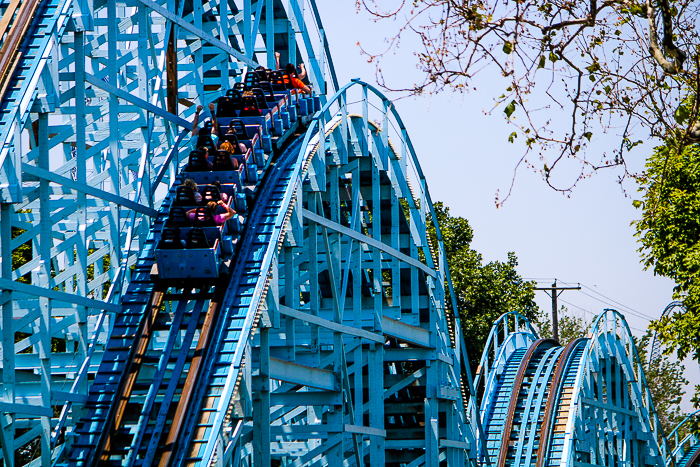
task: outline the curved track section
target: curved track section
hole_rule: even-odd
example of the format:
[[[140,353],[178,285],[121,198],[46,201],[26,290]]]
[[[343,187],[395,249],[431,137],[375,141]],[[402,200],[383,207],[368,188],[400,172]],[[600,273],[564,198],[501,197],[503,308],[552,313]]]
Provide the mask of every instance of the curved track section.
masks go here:
[[[491,465],[523,467],[605,465],[663,465],[668,451],[644,378],[641,363],[628,328],[622,316],[613,310],[606,310],[593,324],[587,338],[577,339],[562,348],[553,340],[536,339],[536,333],[520,322],[517,314],[504,315],[494,329],[492,340],[484,353],[479,375],[489,376],[479,405],[487,439],[482,455],[487,457]],[[678,448],[676,458],[692,459],[691,448]],[[494,337],[502,335],[501,344]]]

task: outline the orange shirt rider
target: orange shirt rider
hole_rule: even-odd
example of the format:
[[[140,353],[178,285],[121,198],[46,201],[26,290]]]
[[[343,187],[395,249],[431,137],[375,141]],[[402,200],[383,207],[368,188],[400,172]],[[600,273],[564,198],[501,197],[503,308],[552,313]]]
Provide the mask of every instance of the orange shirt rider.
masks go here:
[[[289,64],[285,66],[285,72],[286,74],[285,79],[285,83],[287,75],[288,76],[293,88],[301,90],[304,94],[311,94],[311,87],[305,84],[296,76],[296,72],[294,64]]]

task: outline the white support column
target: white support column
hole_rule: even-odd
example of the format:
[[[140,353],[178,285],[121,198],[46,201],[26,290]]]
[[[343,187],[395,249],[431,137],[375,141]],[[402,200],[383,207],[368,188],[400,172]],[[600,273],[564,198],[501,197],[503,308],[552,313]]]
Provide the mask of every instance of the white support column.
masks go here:
[[[245,50],[245,56],[248,58],[253,58],[254,48],[253,36],[252,27],[252,17],[251,0],[244,0],[243,15],[243,38]],[[201,19],[200,21],[199,27],[201,30]]]
[[[119,194],[121,186],[120,171],[120,164],[119,99],[113,94],[109,92],[108,97],[109,144],[107,153],[110,193]],[[110,84],[116,87],[120,86],[118,75],[118,40],[117,11],[116,0],[107,0],[107,45],[108,49],[107,62],[108,73],[107,78]],[[113,281],[116,268],[122,265],[121,230],[120,208],[111,202],[109,216],[109,226],[111,274]],[[116,291],[121,292],[121,284],[116,284]]]
[[[382,345],[370,344],[368,369],[369,389],[369,420],[370,428],[381,430],[385,430],[384,419],[384,349]],[[369,450],[370,454],[370,466],[385,466],[385,438],[377,436],[370,438]]]
[[[218,23],[220,34],[221,35],[220,40],[227,45],[232,45],[229,40],[229,6],[227,0],[219,0],[218,5],[219,10]],[[222,97],[226,91],[232,87],[232,82],[230,78],[230,67],[231,65],[230,58],[227,57],[222,63],[220,68],[221,74],[221,93]]]
[[[274,0],[265,0],[265,8],[266,12],[265,16],[266,28],[266,48],[267,54],[266,59],[268,68],[272,70],[276,70],[275,49],[274,5]],[[262,1],[264,0],[257,0]]]
[[[296,308],[299,300],[297,291],[295,296],[293,257],[293,252],[291,247],[283,247],[285,295],[284,294],[285,305],[291,308]],[[296,343],[295,320],[288,316],[285,318],[286,328],[285,334],[286,338],[287,356],[290,361],[296,361]]]

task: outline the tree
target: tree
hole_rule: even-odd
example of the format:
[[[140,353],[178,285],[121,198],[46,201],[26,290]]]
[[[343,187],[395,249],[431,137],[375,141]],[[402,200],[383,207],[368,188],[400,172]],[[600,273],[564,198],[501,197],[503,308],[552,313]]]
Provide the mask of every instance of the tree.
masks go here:
[[[517,256],[513,253],[508,253],[508,260],[504,262],[494,261],[484,264],[481,254],[472,249],[473,231],[467,220],[461,217],[453,217],[443,203],[437,202],[434,206],[442,236],[468,353],[470,360],[470,368],[475,371],[494,321],[502,314],[509,311],[517,310],[530,319],[534,319],[539,311],[534,301],[533,283],[524,281],[517,273]],[[428,230],[433,245],[437,245],[435,230],[432,226]],[[445,300],[451,312],[451,301],[449,297]]]
[[[676,351],[680,360],[690,355],[697,361],[700,357],[700,146],[689,145],[679,149],[673,140],[655,149],[647,164],[647,171],[640,179],[640,190],[643,194],[642,200],[635,201],[635,206],[642,210],[642,218],[634,223],[641,247],[640,251],[645,268],[651,268],[656,274],[668,277],[675,281],[674,298],[681,300],[684,306],[652,323],[652,328],[658,332],[660,340],[666,345],[669,352]],[[700,405],[700,387],[696,386],[695,405]]]
[[[654,356],[652,361],[649,361],[653,334],[651,330],[647,330],[641,338],[634,338],[640,359],[643,363],[643,368],[648,387],[652,396],[652,400],[661,424],[666,434],[670,433],[685,416],[680,407],[680,403],[685,393],[683,388],[688,382],[684,377],[685,367],[678,361],[673,362],[665,355]],[[561,344],[565,345],[575,339],[586,336],[591,323],[586,322],[583,318],[569,315],[567,308],[562,306],[560,312],[560,328]],[[537,319],[537,324],[541,337],[548,338],[552,336],[551,325],[547,313],[542,313]]]
[[[685,393],[683,387],[689,383],[684,377],[685,368],[680,361],[673,362],[664,354],[656,356],[649,362],[650,345],[652,341],[652,330],[648,330],[641,339],[635,339],[640,358],[644,363],[644,371],[648,387],[652,395],[652,400],[657,411],[657,414],[666,434],[670,433],[687,415],[680,409],[680,403]]]
[[[700,127],[698,99],[700,41],[697,35],[697,8],[691,0],[591,0],[587,2],[564,0],[425,0],[403,1],[392,11],[382,11],[379,0],[358,0],[358,9],[364,8],[379,21],[387,20],[399,26],[387,49],[380,53],[364,52],[374,61],[398,47],[403,34],[416,33],[422,44],[422,50],[414,53],[424,77],[422,82],[405,85],[387,84],[378,63],[378,79],[385,88],[412,93],[436,92],[446,89],[467,92],[477,89],[476,75],[494,72],[504,77],[503,88],[494,92],[495,108],[502,108],[505,119],[516,127],[508,139],[524,143],[524,154],[519,163],[538,169],[547,183],[557,190],[568,191],[582,178],[601,168],[617,166],[624,168],[622,177],[628,176],[624,155],[649,137],[661,139],[673,136],[681,146],[700,140]],[[581,173],[573,184],[560,185],[552,181],[553,170],[567,157],[580,162]],[[604,132],[615,135],[611,150],[589,159],[585,149]],[[564,125],[551,120],[553,114],[559,119],[563,111],[569,116]],[[489,90],[493,89],[493,73],[489,77]]]

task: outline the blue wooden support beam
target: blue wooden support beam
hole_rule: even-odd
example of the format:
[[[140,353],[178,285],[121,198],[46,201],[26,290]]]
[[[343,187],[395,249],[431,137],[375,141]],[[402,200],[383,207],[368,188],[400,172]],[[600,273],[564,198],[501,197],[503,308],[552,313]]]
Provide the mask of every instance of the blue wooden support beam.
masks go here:
[[[15,291],[31,295],[44,297],[55,300],[67,303],[72,303],[92,309],[103,310],[114,312],[120,311],[122,306],[71,294],[50,289],[46,289],[28,284],[18,282],[3,278],[0,278],[0,289]]]
[[[417,260],[390,247],[378,240],[355,231],[335,222],[331,221],[316,214],[306,209],[303,209],[303,216],[308,219],[316,223],[339,233],[367,244],[396,258],[412,266],[421,270],[431,277],[436,277],[436,272]]]
[[[31,405],[16,403],[12,403],[0,402],[0,412],[19,414],[25,415],[46,416],[51,417],[53,412],[50,407],[43,407]]]
[[[86,74],[85,77],[86,82],[119,98],[136,105],[139,109],[143,109],[189,130],[192,130],[192,124],[188,121],[148,102],[121,89],[114,86],[109,83],[90,74]]]
[[[118,205],[123,206],[139,213],[154,217],[159,213],[156,210],[119,196],[82,183],[77,182],[65,177],[60,176],[51,171],[24,163],[23,166],[23,171],[28,174],[50,182],[57,183],[65,187],[106,201]]]
[[[272,378],[291,383],[329,391],[338,391],[339,389],[334,372],[301,365],[271,357],[270,360],[270,377]]]
[[[242,54],[223,42],[211,35],[197,28],[190,23],[175,15],[155,2],[148,0],[137,0],[142,4],[180,27],[232,56],[241,62],[249,66],[256,67],[257,63],[251,58]],[[250,3],[246,0],[246,5]]]
[[[384,344],[385,338],[378,334],[353,327],[340,324],[336,322],[324,319],[314,315],[290,308],[284,305],[280,305],[279,310],[281,314],[297,319],[334,331],[343,333],[348,335],[362,338],[377,343]]]
[[[297,406],[313,406],[338,405],[342,405],[342,393],[338,391],[305,391],[303,392],[275,392],[271,393],[271,405],[275,406],[280,405],[292,407]]]
[[[384,334],[412,344],[414,344],[426,348],[433,348],[430,337],[430,331],[427,330],[420,327],[410,325],[394,319],[384,316],[383,319],[383,327],[382,329]]]

